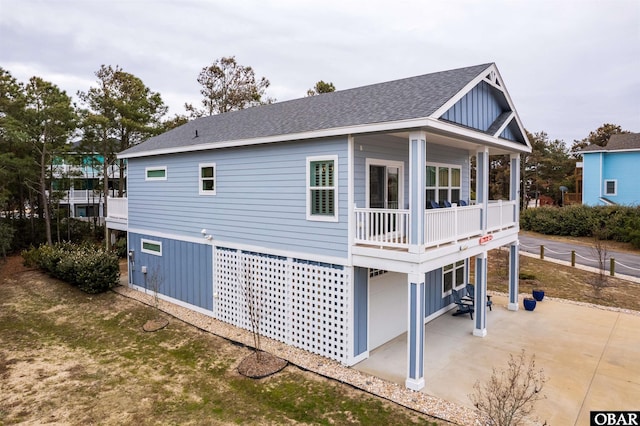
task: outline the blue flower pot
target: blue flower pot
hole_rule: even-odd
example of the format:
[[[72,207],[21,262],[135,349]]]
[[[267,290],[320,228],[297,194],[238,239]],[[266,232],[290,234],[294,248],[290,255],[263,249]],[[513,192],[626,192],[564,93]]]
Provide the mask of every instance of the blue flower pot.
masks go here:
[[[527,298],[526,297],[523,301],[523,303],[525,310],[529,311],[533,311],[535,308],[537,303],[535,299]]]
[[[544,290],[533,290],[532,292],[533,298],[537,301],[542,301],[545,295]]]

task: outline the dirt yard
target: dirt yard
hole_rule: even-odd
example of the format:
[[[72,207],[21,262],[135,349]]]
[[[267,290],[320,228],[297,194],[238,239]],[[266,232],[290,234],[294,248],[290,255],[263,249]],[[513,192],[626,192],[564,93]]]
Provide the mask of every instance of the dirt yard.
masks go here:
[[[328,380],[290,365],[276,375],[260,380],[249,379],[237,373],[237,365],[251,352],[247,349],[171,318],[167,327],[152,333],[144,332],[141,326],[158,315],[153,308],[111,292],[99,295],[88,295],[69,285],[23,267],[20,258],[14,257],[6,264],[0,263],[0,424],[152,424],[435,424],[432,419],[334,381]]]

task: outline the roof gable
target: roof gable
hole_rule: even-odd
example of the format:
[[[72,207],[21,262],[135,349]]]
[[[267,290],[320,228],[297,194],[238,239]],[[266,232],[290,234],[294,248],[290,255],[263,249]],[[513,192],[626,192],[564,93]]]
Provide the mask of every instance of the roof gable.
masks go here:
[[[239,144],[248,144],[253,140],[277,141],[332,129],[364,128],[383,123],[393,123],[418,119],[436,118],[443,114],[438,111],[453,99],[457,100],[470,84],[485,76],[495,74],[495,64],[483,64],[475,66],[440,72],[282,102],[197,119],[148,140],[121,153],[120,158],[213,148],[229,144],[235,141]],[[497,136],[503,133],[511,117],[497,130]],[[503,107],[510,105],[508,97],[499,101]]]
[[[617,151],[636,151],[640,150],[640,133],[623,133],[619,134],[615,134],[611,136],[606,146],[603,147],[598,145],[592,144],[584,148],[581,152],[583,153]]]

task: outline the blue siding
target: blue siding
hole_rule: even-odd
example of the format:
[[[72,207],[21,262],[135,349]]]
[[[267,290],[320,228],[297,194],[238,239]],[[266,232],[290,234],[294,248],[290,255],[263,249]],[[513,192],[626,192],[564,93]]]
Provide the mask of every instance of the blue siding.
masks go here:
[[[502,107],[501,103],[506,103],[497,98],[495,91],[490,85],[483,81],[476,86],[446,112],[442,115],[442,119],[476,129],[482,131],[487,131],[493,122],[507,109]]]
[[[354,270],[354,331],[354,357],[366,351],[368,347],[367,337],[368,309],[368,268],[355,267]]]
[[[129,159],[128,181],[129,201],[129,228],[139,229],[200,238],[203,228],[217,240],[306,253],[346,257],[348,240],[347,231],[347,151],[348,145],[346,139],[339,139],[284,143],[141,158]],[[306,221],[306,156],[338,155],[338,201],[339,223]],[[216,195],[202,196],[198,194],[199,163],[216,163]],[[167,165],[167,181],[144,181],[145,167]]]
[[[155,274],[158,279],[159,293],[207,310],[213,310],[213,285],[212,246],[204,244],[199,244],[133,233],[129,233],[129,250],[135,251],[135,264],[130,268],[132,283],[140,287],[153,290],[152,278]],[[145,239],[162,242],[162,256],[158,256],[141,252],[141,239]],[[147,266],[147,275],[143,274],[141,270],[142,266]]]
[[[355,139],[354,148],[354,201],[357,207],[364,208],[366,204],[366,164],[366,158],[399,161],[404,161],[404,209],[409,208],[409,140],[390,136],[364,136]],[[461,182],[462,188],[461,197],[468,201],[470,197],[469,190],[470,181],[469,166],[469,154],[467,150],[434,144],[427,141],[427,162],[457,165],[461,167]]]
[[[601,153],[595,153],[589,154],[585,153],[583,156],[583,204],[594,206],[603,204],[599,199],[601,191],[600,190],[600,161]]]
[[[442,268],[437,269],[426,273],[425,278],[426,289],[425,296],[425,317],[426,317],[449,305],[452,301],[450,296],[442,297]]]
[[[640,152],[608,152],[604,153],[584,153],[583,158],[583,203],[587,205],[604,205],[600,198],[602,196],[617,204],[624,205],[640,205],[640,187],[637,182],[637,166],[640,162]],[[604,195],[604,185],[606,180],[617,180],[617,195]],[[600,175],[601,161],[602,156],[602,175]]]

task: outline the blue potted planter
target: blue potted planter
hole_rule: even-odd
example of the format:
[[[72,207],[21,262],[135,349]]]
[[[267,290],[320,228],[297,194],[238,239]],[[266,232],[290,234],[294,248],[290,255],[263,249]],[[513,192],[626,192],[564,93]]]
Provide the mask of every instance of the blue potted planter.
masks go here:
[[[525,310],[529,311],[533,311],[535,308],[537,303],[535,299],[531,298],[524,298],[523,301],[523,303]]]
[[[532,292],[533,298],[537,301],[542,301],[544,297],[545,293],[544,290],[535,290],[535,288]]]

